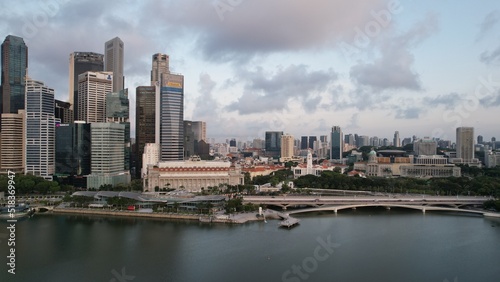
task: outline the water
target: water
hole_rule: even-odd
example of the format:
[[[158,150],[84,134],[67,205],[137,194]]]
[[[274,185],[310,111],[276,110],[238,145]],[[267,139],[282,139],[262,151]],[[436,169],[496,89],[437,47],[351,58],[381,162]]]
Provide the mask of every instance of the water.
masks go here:
[[[461,281],[500,281],[500,220],[481,217],[439,213],[423,214],[417,211],[372,209],[359,209],[355,211],[344,211],[336,215],[329,213],[300,216],[301,224],[289,230],[277,228],[277,220],[249,223],[241,225],[207,224],[181,221],[177,222],[145,219],[51,215],[37,215],[16,225],[16,275],[8,274],[6,264],[7,247],[5,223],[0,224],[0,252],[2,259],[0,281],[111,281],[116,282],[135,281],[385,281]]]

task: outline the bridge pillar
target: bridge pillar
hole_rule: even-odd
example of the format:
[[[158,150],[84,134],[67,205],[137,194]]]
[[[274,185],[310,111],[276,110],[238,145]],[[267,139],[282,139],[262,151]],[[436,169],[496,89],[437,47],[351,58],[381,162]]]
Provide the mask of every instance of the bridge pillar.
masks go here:
[[[336,215],[337,213],[337,209],[334,209],[333,211]]]

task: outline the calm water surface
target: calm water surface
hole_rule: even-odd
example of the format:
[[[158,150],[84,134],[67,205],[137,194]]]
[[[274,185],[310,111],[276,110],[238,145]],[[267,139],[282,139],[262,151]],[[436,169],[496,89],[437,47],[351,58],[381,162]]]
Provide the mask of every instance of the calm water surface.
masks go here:
[[[2,262],[0,281],[111,281],[116,282],[135,281],[374,281],[461,281],[500,281],[500,221],[481,217],[439,213],[423,213],[410,211],[375,209],[360,209],[338,213],[312,214],[300,216],[301,224],[293,229],[278,229],[276,220],[249,223],[241,225],[207,224],[140,219],[52,215],[37,215],[16,224],[16,275],[7,274],[6,258],[8,254],[6,236],[6,224],[2,221],[0,233],[0,251]]]

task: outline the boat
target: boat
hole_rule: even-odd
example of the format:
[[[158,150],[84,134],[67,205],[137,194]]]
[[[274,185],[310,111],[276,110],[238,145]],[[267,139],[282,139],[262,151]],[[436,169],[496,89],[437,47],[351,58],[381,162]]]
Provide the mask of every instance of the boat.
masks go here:
[[[22,218],[20,217],[30,216],[36,211],[28,205],[22,203],[13,207],[11,206],[6,206],[0,207],[0,218],[5,219]]]

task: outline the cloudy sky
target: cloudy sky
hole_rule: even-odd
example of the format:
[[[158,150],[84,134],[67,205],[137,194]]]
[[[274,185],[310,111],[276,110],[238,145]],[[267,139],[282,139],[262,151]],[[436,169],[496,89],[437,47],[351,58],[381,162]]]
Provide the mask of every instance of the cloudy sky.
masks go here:
[[[473,1],[456,1],[316,0],[312,1],[294,0],[152,0],[148,1],[36,0],[32,1],[0,1],[0,38],[11,34],[23,37],[29,48],[29,74],[34,79],[43,81],[55,90],[57,99],[68,100],[68,58],[72,51],[89,51],[103,53],[104,42],[118,35],[125,43],[125,78],[131,102],[135,107],[135,87],[149,84],[152,53],[169,53],[171,70],[185,75],[185,119],[207,121],[207,136],[222,140],[235,137],[241,141],[263,136],[265,131],[280,130],[298,137],[302,135],[327,135],[335,124],[341,126],[344,132],[392,139],[395,130],[399,130],[402,137],[431,136],[455,141],[454,129],[459,126],[472,126],[488,140],[494,136],[500,139],[500,6],[497,0]],[[131,107],[132,122],[136,110]]]

